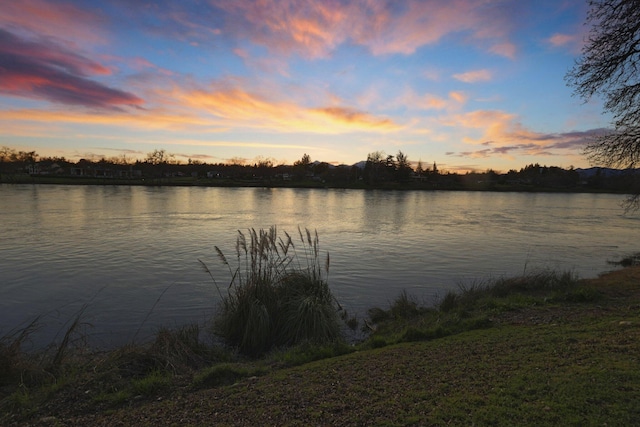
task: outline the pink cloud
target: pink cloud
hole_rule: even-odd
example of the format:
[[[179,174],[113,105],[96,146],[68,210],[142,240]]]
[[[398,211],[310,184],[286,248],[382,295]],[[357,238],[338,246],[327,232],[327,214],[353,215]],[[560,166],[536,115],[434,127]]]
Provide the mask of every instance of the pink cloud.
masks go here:
[[[271,50],[283,53],[297,53],[307,57],[324,57],[338,44],[346,40],[345,25],[347,20],[346,11],[339,2],[333,1],[320,2],[314,1],[280,0],[265,0],[258,2],[247,0],[232,1],[220,0],[213,0],[212,3],[229,14],[226,31],[242,37],[247,34],[252,41],[266,46]]]
[[[48,42],[27,41],[7,31],[0,29],[0,91],[11,95],[39,99],[44,99],[58,103],[100,108],[111,108],[123,105],[142,105],[143,101],[133,94],[106,86],[89,78],[90,76],[110,74],[110,70],[96,62]]]
[[[571,35],[556,33],[548,39],[548,42],[554,46],[563,46],[574,42],[576,38],[574,35]]]
[[[404,3],[405,7],[388,7],[381,11],[376,11],[378,17],[373,23],[365,21],[354,27],[358,30],[354,37],[359,43],[368,46],[375,55],[397,53],[410,54],[420,47],[437,43],[444,37],[453,34],[465,34],[466,39],[476,42],[495,39],[503,40],[506,36],[500,23],[502,17],[498,9],[488,8],[486,2],[469,0],[454,0],[446,2],[434,1],[411,1]]]
[[[458,80],[467,83],[473,83],[487,81],[491,80],[492,76],[492,71],[485,69],[475,70],[457,74],[454,74],[453,77]]]
[[[0,17],[0,26],[14,30],[26,30],[32,33],[68,40],[72,40],[76,43],[102,43],[106,40],[101,30],[104,18],[99,15],[77,7],[69,3],[52,2],[44,0],[21,0],[3,2]]]
[[[586,36],[585,30],[581,28],[580,32],[574,34],[556,33],[547,39],[546,42],[550,45],[555,48],[564,48],[575,54],[579,54],[583,45],[583,41]]]
[[[344,2],[336,0],[319,1],[309,0],[263,0],[259,2],[251,0],[212,0],[212,4],[229,14],[225,31],[240,37],[248,37],[252,42],[260,44],[273,51],[284,54],[297,54],[310,58],[328,57],[338,45],[349,42],[365,46],[375,55],[396,54],[410,54],[422,46],[437,43],[444,37],[453,34],[464,35],[464,41],[481,44],[490,43],[487,47],[491,52],[512,57],[516,48],[510,43],[504,22],[507,18],[498,6],[489,6],[483,0],[453,0],[446,2],[435,0],[411,0],[403,2],[385,2],[374,0],[356,0]]]

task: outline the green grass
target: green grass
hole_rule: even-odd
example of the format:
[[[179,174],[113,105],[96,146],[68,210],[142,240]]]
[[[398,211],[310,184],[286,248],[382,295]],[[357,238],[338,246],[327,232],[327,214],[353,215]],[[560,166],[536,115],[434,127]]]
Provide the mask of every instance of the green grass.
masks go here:
[[[572,302],[596,302],[600,296],[597,290],[583,284],[572,273],[561,273],[545,271],[518,277],[475,282],[459,285],[459,290],[447,292],[434,307],[420,306],[416,299],[403,292],[391,303],[389,309],[373,308],[368,311],[369,319],[366,324],[371,332],[369,339],[362,345],[367,348],[377,348],[396,343],[436,339],[468,331],[492,327],[492,318],[501,313],[531,307]]]
[[[547,426],[562,425],[634,425],[640,413],[636,403],[640,397],[640,371],[637,366],[637,356],[640,345],[638,329],[620,328],[617,322],[607,319],[576,324],[537,326],[507,326],[471,331],[437,340],[400,344],[366,352],[356,352],[337,358],[328,359],[269,374],[250,388],[241,388],[238,392],[222,390],[212,396],[224,397],[225,405],[238,411],[233,416],[223,416],[216,420],[223,423],[239,419],[258,422],[261,411],[273,407],[281,411],[271,421],[303,425],[305,417],[315,424],[404,425],[411,422],[420,425],[515,425]],[[216,403],[207,403],[203,411],[215,411]],[[259,396],[268,396],[268,404],[255,399]],[[259,406],[243,407],[245,399]]]
[[[543,272],[520,277],[460,285],[459,291],[444,295],[436,306],[426,308],[404,291],[385,309],[375,309],[366,324],[376,329],[365,342],[355,346],[339,341],[322,344],[308,340],[289,347],[276,347],[257,360],[202,344],[196,326],[174,331],[160,329],[154,341],[145,346],[129,346],[104,354],[95,354],[81,363],[73,351],[64,352],[54,381],[12,383],[11,393],[3,395],[0,405],[0,424],[25,424],[49,415],[86,424],[88,412],[94,424],[113,423],[125,425],[143,421],[148,425],[256,424],[291,425],[525,425],[538,426],[571,425],[633,426],[640,414],[640,268],[632,267],[591,280],[578,280],[572,274]],[[31,361],[15,350],[4,355],[19,366]],[[20,335],[4,341],[6,350]]]

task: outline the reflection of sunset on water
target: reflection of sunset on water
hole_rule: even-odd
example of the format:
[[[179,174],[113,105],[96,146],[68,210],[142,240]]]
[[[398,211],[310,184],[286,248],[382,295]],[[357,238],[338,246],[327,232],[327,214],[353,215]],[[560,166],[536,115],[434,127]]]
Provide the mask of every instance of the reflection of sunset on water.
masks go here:
[[[0,242],[0,324],[13,326],[43,314],[53,317],[44,333],[54,333],[81,306],[88,303],[87,320],[96,326],[90,335],[100,341],[127,341],[165,288],[171,286],[155,308],[145,330],[206,319],[215,306],[218,293],[197,259],[205,261],[222,287],[229,283],[229,269],[219,261],[213,247],[218,246],[234,263],[237,230],[277,228],[296,237],[298,225],[318,232],[322,254],[329,251],[331,262],[328,280],[334,293],[349,311],[363,315],[369,307],[384,306],[404,289],[428,304],[465,281],[478,281],[542,270],[571,271],[583,277],[592,277],[612,268],[606,261],[618,259],[637,250],[640,231],[635,225],[638,216],[620,214],[621,195],[443,191],[399,191],[327,189],[48,185],[0,184],[0,222],[5,227]]]

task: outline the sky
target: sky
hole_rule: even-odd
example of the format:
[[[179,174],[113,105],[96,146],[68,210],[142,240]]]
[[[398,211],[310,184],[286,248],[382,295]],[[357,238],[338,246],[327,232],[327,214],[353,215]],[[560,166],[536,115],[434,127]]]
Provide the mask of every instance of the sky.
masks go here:
[[[164,149],[182,163],[190,159],[211,163],[269,160],[290,165],[307,153],[313,161],[352,165],[376,150],[393,156],[401,150],[412,163],[436,164],[439,170],[453,172],[519,169],[531,163],[564,167],[589,167],[582,147],[610,123],[597,99],[586,103],[573,95],[564,78],[580,53],[589,28],[585,26],[587,0],[204,0],[181,1],[106,0],[100,1],[6,0],[0,9],[0,146],[73,160],[121,157],[140,160],[155,149]]]

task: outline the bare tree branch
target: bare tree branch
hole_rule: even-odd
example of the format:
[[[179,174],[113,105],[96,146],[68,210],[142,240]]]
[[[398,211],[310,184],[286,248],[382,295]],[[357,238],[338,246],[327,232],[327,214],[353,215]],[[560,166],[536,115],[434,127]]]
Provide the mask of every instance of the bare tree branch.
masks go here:
[[[640,0],[589,0],[590,9],[586,24],[591,26],[590,32],[582,51],[582,55],[566,75],[567,84],[574,88],[574,93],[586,101],[596,95],[604,98],[604,109],[613,115],[613,130],[599,137],[586,147],[585,152],[591,162],[598,165],[620,168],[636,168],[640,163]],[[626,209],[637,210],[640,206],[640,193],[636,192],[626,203]]]

